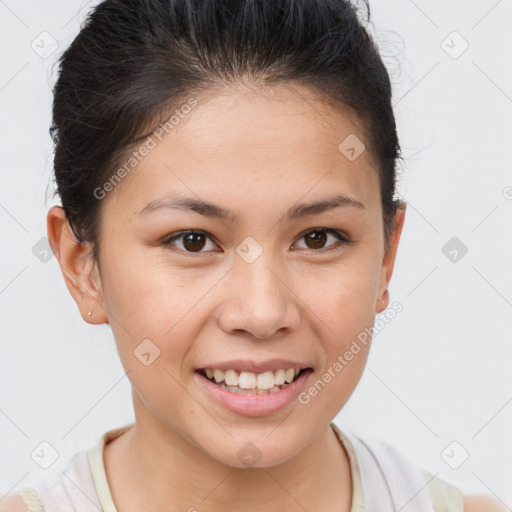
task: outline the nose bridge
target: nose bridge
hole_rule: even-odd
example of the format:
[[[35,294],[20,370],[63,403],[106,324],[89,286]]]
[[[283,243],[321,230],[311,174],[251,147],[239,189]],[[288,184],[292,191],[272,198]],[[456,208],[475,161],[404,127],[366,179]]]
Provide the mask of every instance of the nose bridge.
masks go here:
[[[264,249],[257,242],[250,240],[242,243],[237,249],[238,256],[235,260],[235,279],[237,280],[238,298],[246,302],[250,302],[253,309],[275,307],[287,299],[286,292],[280,279],[275,276],[282,272],[282,266],[273,255],[273,251],[268,247]]]
[[[273,264],[265,259],[261,258],[260,260],[245,266],[240,262],[240,272],[242,281],[246,281],[246,285],[243,289],[243,293],[253,302],[256,307],[278,301],[282,301],[287,299],[285,290],[281,281],[276,276],[279,272],[273,269]]]
[[[284,327],[289,328],[297,328],[299,316],[293,296],[286,283],[282,262],[274,254],[270,247],[264,248],[253,237],[247,237],[236,249],[237,254],[234,259],[233,267],[230,273],[230,285],[229,301],[223,305],[223,311],[220,318],[223,328],[228,331],[237,330],[250,331],[255,337],[263,338],[271,335]]]

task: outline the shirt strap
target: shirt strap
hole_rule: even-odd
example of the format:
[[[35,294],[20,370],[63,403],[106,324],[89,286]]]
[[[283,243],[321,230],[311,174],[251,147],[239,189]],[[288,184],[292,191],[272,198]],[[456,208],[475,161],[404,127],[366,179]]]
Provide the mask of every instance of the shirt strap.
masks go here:
[[[24,502],[28,509],[28,512],[45,512],[44,507],[39,497],[39,495],[35,489],[30,487],[24,487],[17,490],[16,493],[22,497]]]
[[[394,512],[398,510],[402,512],[434,512],[434,510],[427,483],[419,466],[404,454],[382,439],[367,436],[363,439],[352,433],[345,433],[352,443],[359,463],[366,511]]]

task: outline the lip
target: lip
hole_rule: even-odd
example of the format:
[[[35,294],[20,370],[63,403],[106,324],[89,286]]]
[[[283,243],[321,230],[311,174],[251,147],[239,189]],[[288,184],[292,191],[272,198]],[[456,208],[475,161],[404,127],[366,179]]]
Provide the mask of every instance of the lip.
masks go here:
[[[233,369],[239,371],[246,371],[256,373],[263,373],[267,371],[276,371],[280,369],[298,368],[302,370],[311,366],[300,362],[281,359],[272,359],[260,362],[249,360],[236,359],[238,360],[233,360],[214,363],[209,363],[206,365],[198,368],[195,370],[214,369],[226,370]]]
[[[283,409],[291,403],[305,386],[306,382],[313,371],[310,367],[306,367],[305,371],[301,374],[291,383],[283,389],[275,393],[264,395],[245,395],[229,391],[212,382],[198,371],[194,371],[194,378],[208,396],[228,410],[234,413],[249,417],[263,416],[275,413]],[[232,360],[229,364],[233,364]]]

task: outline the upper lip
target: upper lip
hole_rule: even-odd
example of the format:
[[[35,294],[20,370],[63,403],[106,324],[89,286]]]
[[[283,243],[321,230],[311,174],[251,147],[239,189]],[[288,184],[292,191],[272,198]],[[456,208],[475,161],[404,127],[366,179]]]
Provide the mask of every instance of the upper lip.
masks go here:
[[[208,364],[196,369],[200,370],[207,369],[218,369],[226,371],[231,369],[256,373],[262,373],[268,371],[276,371],[280,369],[298,368],[302,370],[303,369],[310,368],[310,366],[301,362],[282,359],[273,359],[259,362],[252,360],[244,360],[238,359],[236,360],[225,361]]]

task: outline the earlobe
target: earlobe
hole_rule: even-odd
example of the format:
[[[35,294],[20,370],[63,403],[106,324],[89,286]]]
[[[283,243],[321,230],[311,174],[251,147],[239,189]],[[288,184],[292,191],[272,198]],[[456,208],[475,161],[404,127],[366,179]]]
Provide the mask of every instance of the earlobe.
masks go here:
[[[50,246],[59,263],[66,285],[78,307],[83,319],[87,322],[96,324],[109,322],[102,304],[103,300],[100,281],[97,275],[97,269],[91,253],[89,243],[79,243],[70,227],[62,207],[54,205],[47,214],[47,230]],[[87,314],[91,310],[91,315]]]
[[[387,289],[386,289],[381,292],[381,293],[377,300],[376,307],[376,314],[380,314],[381,313],[388,307],[389,303],[389,293]]]

